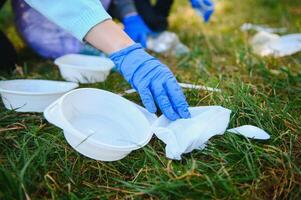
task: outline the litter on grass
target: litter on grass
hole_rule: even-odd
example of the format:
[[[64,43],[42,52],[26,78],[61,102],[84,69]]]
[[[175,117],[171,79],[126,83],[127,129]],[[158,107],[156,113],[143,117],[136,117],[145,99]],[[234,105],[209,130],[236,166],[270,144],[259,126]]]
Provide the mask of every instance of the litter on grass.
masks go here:
[[[271,28],[266,25],[258,25],[250,23],[245,23],[240,27],[241,31],[247,31],[254,30],[258,32],[262,31],[270,33],[283,33],[287,32],[287,29],[285,28]]]
[[[185,89],[191,89],[204,90],[214,92],[221,92],[221,89],[208,87],[206,86],[192,84],[186,83],[179,83],[180,86]]]
[[[198,85],[187,83],[179,83],[180,86],[184,89],[190,89],[203,90],[213,92],[221,92],[221,89],[208,87],[206,86]],[[125,91],[124,90],[124,94],[131,94],[136,92],[136,90],[134,89],[130,89]]]
[[[192,115],[191,119],[179,119],[175,121],[170,121],[163,115],[158,118],[155,114],[149,112],[144,108],[120,96],[110,92],[102,90],[89,88],[82,88],[67,93],[47,108],[44,112],[45,118],[51,123],[63,129],[66,140],[74,149],[84,155],[93,159],[105,161],[114,161],[122,159],[132,151],[143,147],[151,140],[153,133],[166,144],[166,156],[171,159],[180,160],[183,153],[188,153],[196,149],[201,150],[205,148],[209,139],[216,135],[221,135],[225,133],[229,124],[231,110],[218,106],[193,107],[189,108]],[[262,140],[269,139],[269,135],[261,129],[253,126],[248,125],[228,130],[230,133],[242,135],[249,138]]]
[[[238,134],[242,135],[249,138],[252,138],[260,140],[267,140],[271,137],[266,132],[261,129],[260,129],[257,127],[249,125],[245,125],[236,128],[228,129],[227,132]]]
[[[196,149],[201,150],[205,148],[210,138],[211,138],[217,135],[223,135],[227,131],[234,134],[238,134],[251,139],[255,139],[266,140],[270,138],[269,134],[263,130],[255,126],[247,125],[227,130],[229,124],[231,111],[227,109],[220,106],[206,106],[202,107],[195,107],[189,108],[192,116],[190,119],[179,119],[175,121],[170,121],[163,115],[156,120],[153,125],[153,130],[156,136],[166,144],[165,152],[167,157],[171,159],[180,160],[182,154],[191,152]]]
[[[60,81],[40,80],[28,79],[18,79],[16,80],[10,80],[0,81],[0,93],[4,104],[6,108],[10,110],[14,110],[17,112],[43,112],[45,108],[61,96],[69,91],[78,87],[77,83],[68,82]]]
[[[63,129],[66,140],[76,151],[92,159],[106,161],[114,161],[122,159],[132,151],[141,148],[147,144],[153,135],[151,131],[149,121],[145,118],[143,113],[131,102],[120,96],[110,92],[102,90],[90,88],[85,88],[72,91],[63,96],[45,109],[44,114],[45,118],[51,123]]]
[[[178,56],[181,55],[183,55],[189,53],[190,51],[188,47],[182,43],[180,41],[178,37],[175,33],[167,31],[165,31],[161,33],[153,36],[150,36],[147,41],[147,49],[151,50],[157,53],[167,53]]]
[[[111,70],[114,66],[114,63],[108,58],[104,57],[87,55],[77,54],[68,54],[55,59],[55,63],[59,68],[61,75],[65,80],[74,82],[85,83],[89,83],[104,82],[107,78]]]
[[[255,54],[262,56],[268,56],[279,57],[288,56],[296,53],[300,51],[301,51],[301,34],[299,33],[280,36],[276,34],[270,33],[263,31],[261,31],[256,34],[250,41],[250,43],[252,47]]]

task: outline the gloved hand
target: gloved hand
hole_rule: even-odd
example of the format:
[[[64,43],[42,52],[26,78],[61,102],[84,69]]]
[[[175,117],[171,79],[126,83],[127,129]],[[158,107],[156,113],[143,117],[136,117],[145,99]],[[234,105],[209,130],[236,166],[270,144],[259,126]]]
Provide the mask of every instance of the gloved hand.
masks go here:
[[[188,110],[188,104],[182,91],[176,79],[171,71],[157,59],[145,52],[141,45],[135,44],[110,55],[111,60],[115,63],[117,69],[132,86],[132,87],[138,91],[144,105],[149,112],[155,113],[157,109],[155,103],[156,102],[162,112],[168,119],[173,120],[180,118],[189,118],[190,114]]]
[[[203,17],[204,21],[207,22],[211,19],[210,18],[214,11],[214,3],[210,0],[190,0],[191,4],[191,5],[199,15]]]
[[[123,19],[123,23],[125,27],[124,31],[136,42],[141,44],[144,47],[146,47],[147,37],[150,32],[151,32],[143,20],[139,15],[131,15],[129,16],[128,16]]]

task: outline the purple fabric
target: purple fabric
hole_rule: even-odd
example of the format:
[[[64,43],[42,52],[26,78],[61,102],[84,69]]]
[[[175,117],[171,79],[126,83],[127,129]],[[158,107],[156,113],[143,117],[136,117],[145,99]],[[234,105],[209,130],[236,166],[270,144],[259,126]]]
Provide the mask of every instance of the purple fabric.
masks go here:
[[[111,0],[101,0],[101,2],[103,6],[107,11],[111,2]]]
[[[30,47],[36,52],[43,57],[53,59],[66,54],[71,53],[78,53],[84,48],[84,44],[79,41],[74,37],[70,34],[51,22],[39,13],[26,4],[23,0],[13,0],[13,9],[14,9],[16,25],[19,32],[29,47]]]
[[[94,55],[98,55],[101,53],[90,46],[83,44],[70,34],[59,27],[55,24],[50,21],[38,12],[26,4],[24,0],[12,0],[13,8],[15,15],[15,20],[17,28],[20,34],[28,46],[34,50],[38,54],[45,58],[49,58],[54,59],[63,55],[73,53],[80,53]],[[104,8],[107,10],[111,4],[112,0],[100,0]]]

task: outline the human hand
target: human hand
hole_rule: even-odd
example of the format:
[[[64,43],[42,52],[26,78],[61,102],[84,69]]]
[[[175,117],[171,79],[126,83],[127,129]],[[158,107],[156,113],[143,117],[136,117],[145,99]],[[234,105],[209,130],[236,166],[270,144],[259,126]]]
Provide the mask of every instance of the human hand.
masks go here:
[[[144,105],[149,112],[155,113],[157,109],[155,102],[157,103],[162,112],[168,119],[173,120],[180,118],[190,118],[190,114],[188,110],[188,104],[184,95],[176,79],[170,69],[163,64],[158,60],[144,51],[140,44],[135,44],[110,55],[118,70],[131,85],[135,89],[138,91]]]
[[[131,37],[131,39],[138,43],[139,43],[144,47],[146,47],[147,37],[150,32],[151,32],[143,20],[139,15],[131,15],[129,16],[128,16],[123,19],[123,23],[125,27],[124,31]]]
[[[191,5],[199,15],[203,17],[204,21],[207,22],[211,19],[210,18],[214,11],[214,3],[210,0],[190,0],[191,4]]]

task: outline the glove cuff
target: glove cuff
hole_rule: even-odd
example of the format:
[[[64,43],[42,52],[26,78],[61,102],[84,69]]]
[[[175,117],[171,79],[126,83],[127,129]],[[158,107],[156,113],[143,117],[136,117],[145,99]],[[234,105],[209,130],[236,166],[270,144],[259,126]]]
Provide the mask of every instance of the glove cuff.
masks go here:
[[[136,23],[138,21],[143,21],[141,17],[137,14],[133,15],[125,16],[122,21],[124,23],[122,24]]]
[[[116,67],[120,74],[122,74],[125,79],[134,87],[135,87],[132,83],[132,79],[135,72],[146,62],[155,58],[147,53],[140,44],[135,43],[135,44],[116,52],[110,55],[109,57],[114,63]]]

